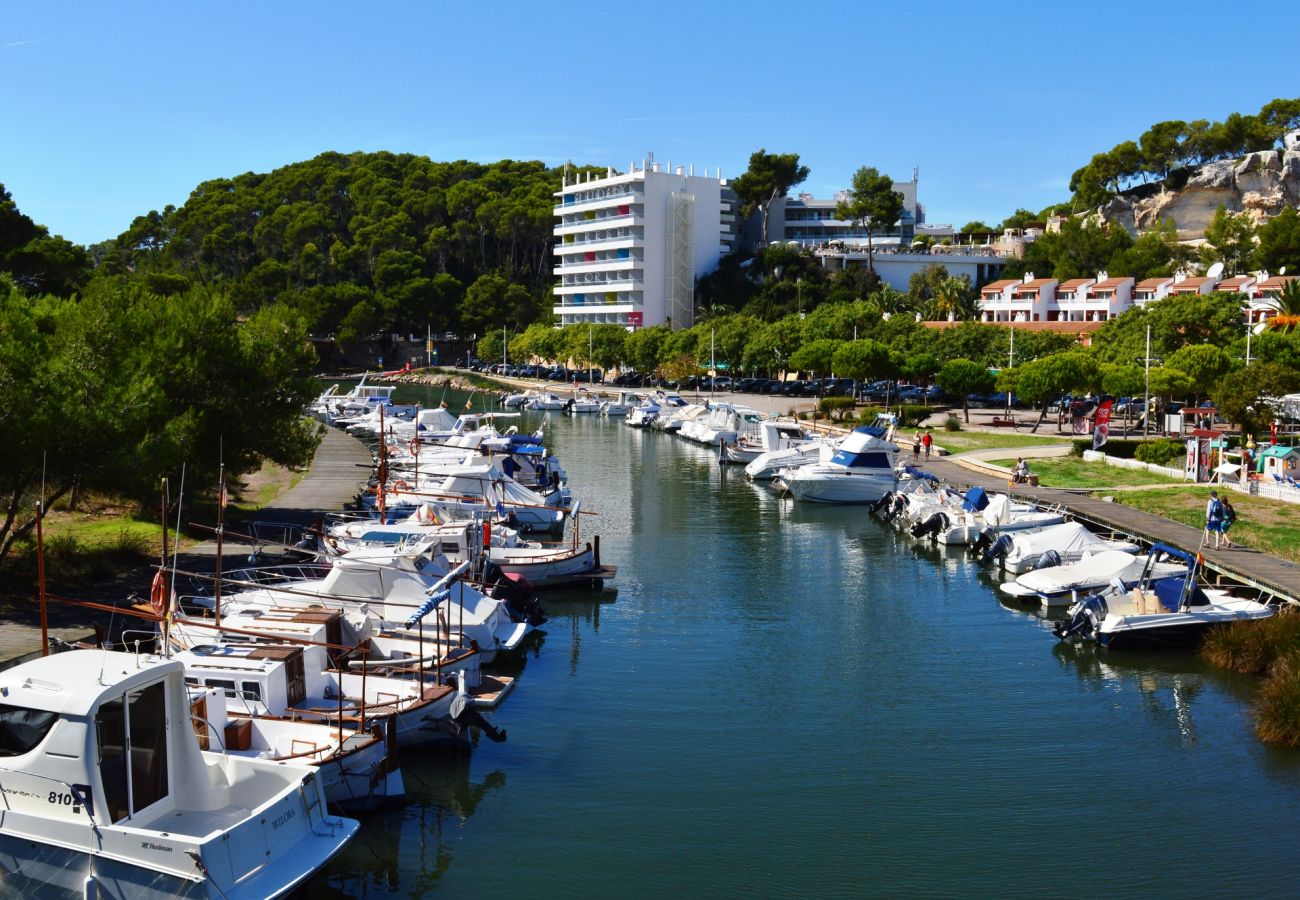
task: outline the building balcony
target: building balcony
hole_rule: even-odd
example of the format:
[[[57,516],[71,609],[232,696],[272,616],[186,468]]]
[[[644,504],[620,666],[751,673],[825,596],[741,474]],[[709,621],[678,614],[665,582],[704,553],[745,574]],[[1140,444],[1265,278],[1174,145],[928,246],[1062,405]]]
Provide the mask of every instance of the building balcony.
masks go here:
[[[571,304],[562,304],[553,306],[553,314],[558,316],[571,315],[577,313],[593,313],[597,314],[608,313],[627,313],[636,311],[641,308],[641,304],[628,302],[614,303],[601,302],[603,303]]]
[[[562,276],[567,274],[608,272],[619,271],[634,271],[642,268],[645,262],[641,259],[637,258],[595,260],[591,261],[570,258],[565,259],[563,263],[554,267],[553,272],[556,276]]]
[[[627,236],[611,238],[591,238],[566,242],[561,241],[554,246],[553,251],[555,255],[565,257],[576,255],[581,256],[588,252],[608,252],[620,250],[643,250],[645,246],[644,238]]]
[[[553,207],[553,215],[558,217],[571,214],[604,209],[614,206],[631,206],[644,204],[644,196],[638,192],[626,192],[603,197],[562,203]]]
[[[557,223],[553,231],[554,235],[558,237],[583,234],[612,228],[629,227],[644,227],[645,217],[639,213],[631,213],[624,215],[618,215],[599,217],[568,223]]]
[[[570,296],[587,294],[602,295],[613,292],[641,291],[643,287],[643,280],[629,279],[573,284],[554,284],[553,289],[553,296]]]

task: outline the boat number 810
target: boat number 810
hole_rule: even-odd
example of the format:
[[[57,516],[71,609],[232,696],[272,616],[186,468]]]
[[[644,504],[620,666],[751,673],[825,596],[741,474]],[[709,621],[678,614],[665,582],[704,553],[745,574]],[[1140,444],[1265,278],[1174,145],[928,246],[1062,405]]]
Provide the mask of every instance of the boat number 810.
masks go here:
[[[55,805],[66,806],[74,805],[75,800],[72,794],[66,793],[60,793],[55,791],[51,791],[48,796],[48,802]]]

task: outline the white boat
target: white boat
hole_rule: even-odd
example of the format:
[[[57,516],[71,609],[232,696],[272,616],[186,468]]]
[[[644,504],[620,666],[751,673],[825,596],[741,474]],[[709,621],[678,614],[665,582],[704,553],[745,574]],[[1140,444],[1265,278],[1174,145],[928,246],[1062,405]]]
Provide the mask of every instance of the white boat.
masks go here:
[[[761,419],[761,414],[751,408],[728,403],[716,403],[709,406],[707,415],[695,418],[684,423],[678,432],[679,436],[708,447],[719,447],[723,445],[734,443],[743,431],[751,427]]]
[[[566,404],[567,410],[573,414],[598,414],[601,410],[602,404],[598,396],[589,392],[585,388],[576,390],[573,396]]]
[[[981,488],[975,487],[963,495],[946,489],[939,490],[927,496],[913,495],[909,498],[909,507],[898,520],[900,524],[912,523],[910,531],[914,537],[929,537],[941,544],[960,546],[984,542],[978,549],[980,553],[1001,534],[1039,529],[1064,523],[1064,512],[1059,509],[1040,510],[1035,504],[1016,501],[1005,494],[986,495]]]
[[[191,721],[191,709],[181,663],[141,655],[100,650],[79,650],[36,659],[0,673],[0,728],[6,746],[0,772],[0,882],[9,896],[36,896],[52,889],[62,896],[163,899],[177,896],[232,899],[280,897],[300,886],[352,838],[359,823],[327,814],[322,781],[313,767],[202,750]]]
[[[635,393],[620,391],[613,400],[605,401],[601,406],[601,413],[607,417],[626,417],[636,408],[640,406],[641,398]]]
[[[652,424],[653,429],[675,434],[687,423],[693,420],[708,415],[709,407],[701,403],[688,403],[669,411],[664,408]]]
[[[1032,570],[1000,585],[1002,594],[1021,600],[1034,600],[1046,608],[1065,607],[1078,600],[1079,596],[1102,589],[1117,579],[1126,583],[1135,582],[1141,575],[1146,564],[1145,558],[1118,550],[1106,550],[1087,555],[1079,561]],[[1187,568],[1180,563],[1159,562],[1154,573],[1158,578],[1182,574]]]
[[[783,469],[778,476],[778,486],[785,488],[799,501],[845,504],[876,502],[898,485],[894,467],[898,449],[895,444],[881,440],[878,429],[860,428],[844,438],[839,447],[828,462]]]
[[[723,447],[722,458],[724,462],[743,465],[749,464],[765,453],[803,447],[811,442],[810,436],[804,432],[799,423],[793,420],[769,419],[758,421],[754,428],[738,436],[735,441]]]
[[[1014,574],[1024,573],[1038,567],[1079,561],[1086,554],[1094,554],[1107,550],[1117,550],[1129,553],[1138,553],[1141,548],[1137,543],[1100,538],[1079,522],[1068,522],[1034,530],[1000,535],[979,557],[979,565],[985,566],[994,561],[999,561],[1005,570]]]
[[[1196,646],[1210,627],[1235,622],[1261,620],[1274,615],[1274,608],[1256,601],[1231,597],[1226,592],[1202,588],[1196,581],[1199,570],[1198,560],[1188,552],[1156,543],[1149,552],[1146,566],[1136,586],[1130,588],[1121,581],[1104,591],[1087,596],[1071,606],[1065,620],[1057,623],[1053,633],[1061,640],[1077,637],[1110,649],[1150,649]],[[1170,559],[1179,561],[1187,568],[1183,575],[1159,577],[1154,570],[1155,563]]]
[[[315,646],[270,646],[260,643],[198,644],[173,656],[185,666],[187,677],[206,687],[227,690],[234,711],[248,716],[296,719],[347,727],[356,724],[360,730],[392,719],[397,748],[462,743],[468,739],[466,728],[458,721],[468,702],[463,686],[376,675],[367,676],[330,669],[323,647]]]
[[[820,462],[825,463],[829,462],[837,447],[834,441],[822,437],[805,443],[778,450],[769,451],[761,454],[747,464],[744,470],[747,477],[754,481],[770,481],[777,478],[782,469],[794,469]]]
[[[332,809],[371,811],[383,805],[400,801],[406,793],[393,746],[386,739],[389,733],[383,722],[372,721],[368,731],[349,723],[343,727],[282,717],[272,718],[249,711],[253,701],[267,697],[266,678],[275,676],[270,671],[234,678],[231,672],[222,669],[206,679],[212,687],[194,687],[194,683],[204,678],[203,669],[196,669],[185,676],[191,685],[191,706],[193,723],[203,749],[219,749],[226,754],[273,761],[291,761],[316,768]],[[185,663],[186,653],[174,657]]]
[[[475,559],[485,554],[488,561],[504,574],[523,577],[532,587],[543,588],[570,585],[599,586],[616,575],[617,567],[601,565],[599,553],[599,539],[582,545],[575,539],[572,545],[545,544],[523,540],[514,530],[482,520],[439,523],[437,513],[427,504],[408,517],[386,525],[372,520],[339,522],[328,527],[331,555],[367,546],[392,545],[405,540],[436,540],[441,551],[452,564]]]
[[[222,599],[223,614],[237,615],[244,609],[307,609],[313,607],[347,613],[359,611],[372,621],[373,629],[416,638],[417,630],[403,625],[431,596],[429,592],[450,576],[450,567],[433,540],[417,546],[363,547],[336,558],[323,577],[304,577],[263,584],[232,584],[232,591]],[[532,628],[526,621],[517,621],[507,602],[486,596],[471,586],[457,581],[450,594],[436,605],[447,639],[459,644],[476,643],[487,662],[497,653],[515,651]],[[189,638],[190,647],[204,642],[198,635]]]
[[[524,408],[537,411],[554,410],[563,410],[569,401],[551,392],[544,392],[527,401]]]
[[[487,509],[495,509],[503,516],[513,516],[522,530],[562,532],[567,518],[565,510],[567,491],[557,487],[547,487],[543,493],[532,490],[504,473],[500,459],[486,459],[451,468],[442,478],[427,486],[400,481],[394,483],[385,495],[385,509],[415,508],[422,503],[432,501],[469,516]]]

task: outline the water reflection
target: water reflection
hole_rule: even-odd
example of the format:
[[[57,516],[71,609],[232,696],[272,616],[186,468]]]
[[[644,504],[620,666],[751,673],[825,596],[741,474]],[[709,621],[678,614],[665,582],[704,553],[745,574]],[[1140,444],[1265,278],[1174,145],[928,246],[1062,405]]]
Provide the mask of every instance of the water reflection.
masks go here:
[[[1183,749],[1191,749],[1197,742],[1197,735],[1192,713],[1194,702],[1206,687],[1207,673],[1198,671],[1202,666],[1196,658],[1184,653],[1150,655],[1146,654],[1120,655],[1111,653],[1091,643],[1057,642],[1051,652],[1066,670],[1073,669],[1084,683],[1098,690],[1115,692],[1128,688],[1137,690],[1142,700],[1142,706],[1156,722],[1175,727],[1180,735]]]
[[[507,777],[502,770],[494,770],[472,779],[470,756],[463,754],[433,754],[426,751],[406,753],[401,760],[407,795],[405,806],[373,814],[365,820],[357,837],[312,885],[312,896],[347,898],[382,897],[397,893],[415,897],[434,889],[452,865],[454,848],[464,826],[489,795],[506,787]]]

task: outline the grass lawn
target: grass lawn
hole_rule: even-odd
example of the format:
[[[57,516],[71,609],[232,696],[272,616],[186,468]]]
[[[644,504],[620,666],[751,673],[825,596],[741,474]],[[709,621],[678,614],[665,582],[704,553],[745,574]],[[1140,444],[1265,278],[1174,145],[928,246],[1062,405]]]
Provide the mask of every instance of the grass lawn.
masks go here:
[[[1232,492],[1228,495],[1239,517],[1229,533],[1233,543],[1250,547],[1278,557],[1300,562],[1300,505]],[[1198,528],[1204,526],[1204,515],[1210,487],[1188,487],[1184,490],[1121,491],[1114,495],[1115,502],[1122,503]]]
[[[1071,437],[1057,437],[1041,434],[964,431],[949,432],[934,428],[931,433],[935,444],[951,452],[957,453],[972,450],[1040,446],[1070,442]],[[898,440],[900,446],[907,444],[910,448],[911,429],[905,429],[899,431]]]
[[[1145,471],[1109,466],[1099,462],[1089,462],[1073,457],[1029,459],[1030,472],[1038,476],[1041,485],[1057,488],[1096,488],[1166,484],[1182,484],[1178,480]],[[1014,468],[1016,459],[990,460],[991,464]]]

